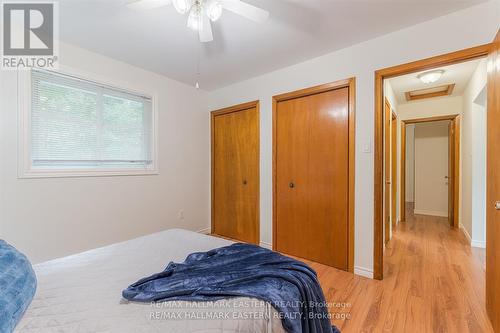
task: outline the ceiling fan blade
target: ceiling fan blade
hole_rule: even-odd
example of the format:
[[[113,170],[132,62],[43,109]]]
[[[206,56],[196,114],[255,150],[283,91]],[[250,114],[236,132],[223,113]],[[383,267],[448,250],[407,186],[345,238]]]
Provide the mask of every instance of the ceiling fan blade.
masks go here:
[[[168,5],[170,4],[172,0],[138,0],[128,3],[127,6],[128,8],[136,10],[145,10],[152,9]]]
[[[221,2],[223,7],[224,8],[237,14],[259,23],[265,21],[269,16],[269,12],[257,7],[246,3],[240,0],[224,0]]]
[[[208,16],[203,13],[202,18],[202,23],[201,28],[199,31],[199,37],[201,42],[208,42],[213,41],[213,35],[212,30],[211,23],[208,17]]]

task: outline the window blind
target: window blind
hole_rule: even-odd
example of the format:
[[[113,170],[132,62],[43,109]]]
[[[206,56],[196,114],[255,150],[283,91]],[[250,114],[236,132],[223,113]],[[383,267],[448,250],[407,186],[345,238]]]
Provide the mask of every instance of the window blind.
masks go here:
[[[57,73],[39,70],[32,70],[31,132],[31,155],[33,167],[44,168],[133,168],[146,169],[152,164],[152,104],[150,98],[93,82]]]

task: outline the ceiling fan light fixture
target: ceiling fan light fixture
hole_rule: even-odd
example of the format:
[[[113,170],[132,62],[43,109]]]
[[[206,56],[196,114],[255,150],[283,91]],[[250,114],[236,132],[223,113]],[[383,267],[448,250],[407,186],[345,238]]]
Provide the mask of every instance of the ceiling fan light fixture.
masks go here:
[[[187,27],[195,31],[199,31],[200,30],[202,25],[201,22],[201,12],[197,6],[193,6],[189,14],[187,22]]]
[[[437,81],[441,78],[445,71],[443,70],[432,70],[434,71],[430,71],[419,74],[417,77],[419,79],[424,83],[429,84],[429,83],[433,83]]]
[[[222,5],[219,1],[215,0],[209,0],[207,4],[206,11],[207,16],[209,17],[211,21],[215,22],[216,21],[221,17],[222,13]]]
[[[172,4],[177,12],[182,15],[187,14],[187,27],[192,30],[198,32],[199,41],[205,43],[213,41],[214,39],[212,27],[212,22],[219,20],[225,10],[229,11],[240,16],[255,22],[260,23],[264,22],[269,16],[269,12],[253,5],[249,4],[242,0],[129,0],[127,6],[132,9],[152,9],[161,7]]]
[[[177,12],[181,14],[185,14],[191,9],[192,5],[192,0],[173,0],[173,5]]]

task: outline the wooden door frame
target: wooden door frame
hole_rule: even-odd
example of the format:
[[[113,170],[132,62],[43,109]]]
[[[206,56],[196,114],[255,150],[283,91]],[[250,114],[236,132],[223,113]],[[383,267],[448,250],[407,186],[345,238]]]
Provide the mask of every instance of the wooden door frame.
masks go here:
[[[460,188],[461,166],[460,162],[461,158],[461,117],[457,115],[452,121],[452,127],[453,125],[455,130],[454,137],[454,155],[453,153],[454,160],[453,164],[449,164],[454,168],[453,181],[453,221],[450,222],[451,227],[458,229],[460,228],[459,220],[460,202]]]
[[[499,65],[500,59],[500,29],[499,29],[492,43],[491,53],[488,58],[487,63],[488,72],[487,77],[487,148],[486,152],[487,156],[487,164],[486,209],[486,308],[494,330],[500,332],[500,292],[499,285],[500,267],[498,267],[500,257],[497,253],[500,230],[498,225],[499,221],[499,212],[496,204],[499,199],[500,180],[498,176],[498,169],[499,161],[497,153],[498,149],[497,145],[500,137],[498,129],[498,125],[500,122],[500,99],[498,93],[500,86],[500,69]]]
[[[390,209],[391,195],[390,188],[392,188],[392,184],[389,184],[391,177],[391,157],[390,148],[392,145],[391,137],[386,134],[387,130],[389,133],[393,130],[391,125],[393,108],[388,99],[384,97],[384,107],[383,111],[384,115],[384,145],[384,189],[384,209],[383,213],[384,233],[384,245],[390,241],[391,229],[391,207]],[[386,198],[390,202],[385,202]],[[389,119],[385,119],[390,115]],[[386,189],[389,187],[389,190]]]
[[[384,126],[388,126],[390,133],[390,137],[385,136],[385,143],[384,148],[390,147],[390,150],[385,149],[384,154],[384,161],[390,165],[389,169],[385,164],[385,184],[384,188],[390,187],[388,193],[385,192],[385,198],[389,198],[390,203],[389,208],[386,202],[383,208],[389,210],[388,212],[384,212],[384,244],[386,244],[390,241],[392,232],[395,230],[397,213],[395,207],[393,207],[394,197],[394,188],[397,187],[397,170],[396,173],[396,177],[393,177],[396,169],[393,170],[393,158],[397,158],[397,152],[394,157],[394,152],[397,151],[397,127],[396,130],[396,150],[393,150],[393,133],[392,133],[394,124],[392,123],[397,120],[397,115],[394,111],[393,107],[388,99],[384,97],[384,117],[389,113],[390,115],[390,119],[388,123],[384,121]],[[388,169],[390,174],[388,176],[387,174]]]
[[[277,148],[276,150],[277,121],[276,116],[278,103],[283,101],[303,97],[348,87],[349,95],[349,113],[348,117],[349,127],[349,152],[349,156],[348,203],[348,272],[354,272],[354,223],[355,201],[355,99],[355,77],[346,79],[337,81],[295,91],[274,96],[272,100],[272,122],[273,132],[272,136],[273,144],[272,150],[273,158],[273,216],[272,220],[273,228],[273,250],[276,250],[277,234],[276,207],[276,160]]]
[[[406,140],[406,124],[402,120],[400,127],[400,186],[400,192],[399,196],[400,200],[400,222],[406,222],[406,145],[407,147]]]
[[[383,237],[383,222],[384,188],[383,170],[384,166],[383,151],[383,114],[384,92],[383,85],[384,79],[436,68],[488,56],[489,53],[492,48],[492,43],[482,45],[450,53],[408,63],[382,69],[375,71],[375,99],[374,103],[375,107],[374,136],[374,266],[374,279],[383,280],[383,250],[384,246]]]
[[[449,165],[454,165],[454,176],[453,193],[454,211],[453,220],[450,227],[459,228],[459,219],[460,171],[461,171],[460,164],[460,129],[459,125],[455,127],[457,131],[454,138],[453,146],[455,150],[454,161],[449,160]],[[401,120],[402,135],[406,131],[406,126],[412,124],[435,122],[449,120],[456,125],[460,118],[460,114],[454,114],[452,115],[440,116],[421,118],[409,119]],[[401,207],[402,211],[406,209],[406,193],[402,191],[406,189],[405,182],[406,184],[406,172],[403,172],[403,167],[406,168],[406,151],[402,151],[406,148],[406,134],[403,138],[403,135],[400,140],[401,144],[401,173],[400,182],[401,194],[400,192]]]
[[[397,208],[396,210],[398,193],[397,192],[397,163],[398,159],[397,140],[397,115],[391,107],[392,115],[391,121],[391,229],[393,234],[397,224]],[[393,133],[393,129],[395,129],[395,133]],[[394,124],[392,122],[396,123]],[[394,134],[393,138],[392,136]]]
[[[256,214],[257,218],[256,225],[257,245],[260,245],[260,101],[256,100],[212,111],[211,112],[211,162],[211,233],[212,235],[215,229],[214,190],[215,171],[214,166],[214,125],[215,117],[222,115],[239,112],[254,108],[256,109],[258,126],[257,131],[257,147],[259,159],[257,174],[257,210]]]

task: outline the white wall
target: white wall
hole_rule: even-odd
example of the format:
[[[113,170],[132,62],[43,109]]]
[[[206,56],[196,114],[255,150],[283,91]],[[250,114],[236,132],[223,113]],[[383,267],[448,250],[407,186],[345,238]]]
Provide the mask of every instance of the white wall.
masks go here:
[[[448,187],[446,177],[449,172],[449,125],[450,121],[440,121],[438,122],[420,123],[415,125],[414,139],[415,151],[414,160],[415,158],[415,214],[418,214],[448,217]]]
[[[398,104],[396,96],[392,86],[390,82],[390,80],[385,80],[384,83],[384,95],[387,99],[389,102],[393,110],[397,115],[398,113]]]
[[[406,183],[405,185],[406,193],[405,198],[406,202],[414,202],[415,199],[414,194],[414,174],[415,170],[414,149],[415,148],[414,144],[415,124],[410,124],[406,126],[406,163],[405,167],[406,171],[405,176]]]
[[[0,166],[0,238],[12,243],[36,262],[66,255],[174,227],[181,227],[192,230],[199,230],[209,227],[209,119],[204,101],[207,93],[169,79],[67,44],[62,44],[60,60],[63,64],[111,82],[123,82],[137,90],[157,95],[159,108],[159,175],[149,176],[22,179],[17,179],[17,90],[17,76],[15,72],[0,71],[1,90],[0,109],[0,152],[2,162]],[[182,208],[185,212],[185,220],[178,219],[177,214]]]
[[[210,94],[208,110],[215,109],[257,99],[261,101],[261,204],[261,240],[271,244],[272,236],[272,96],[282,93],[350,77],[356,76],[356,158],[355,259],[356,269],[371,271],[373,266],[373,179],[374,87],[374,70],[491,42],[498,29],[500,1],[494,0],[489,2],[435,19],[310,60],[220,89]]]
[[[452,97],[440,97],[427,99],[401,104],[399,106],[399,116],[400,120],[418,119],[431,117],[451,115],[461,114],[463,107],[463,96],[454,96]]]
[[[485,247],[486,221],[486,88],[487,80],[486,59],[479,63],[468,84],[464,92],[464,104],[462,132],[462,167],[462,225],[471,237],[473,246]]]

